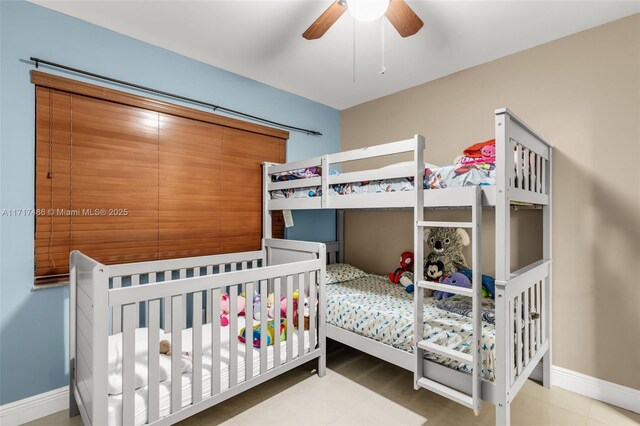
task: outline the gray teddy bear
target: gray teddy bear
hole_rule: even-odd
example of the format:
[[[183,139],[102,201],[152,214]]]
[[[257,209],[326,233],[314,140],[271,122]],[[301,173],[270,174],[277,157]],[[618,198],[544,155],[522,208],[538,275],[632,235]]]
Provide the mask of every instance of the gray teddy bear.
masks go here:
[[[462,251],[463,247],[470,245],[470,238],[467,232],[462,228],[431,228],[424,230],[424,240],[432,251],[427,256],[425,260],[425,279],[435,281],[443,275],[450,275],[457,272],[461,269],[468,267],[467,263]]]

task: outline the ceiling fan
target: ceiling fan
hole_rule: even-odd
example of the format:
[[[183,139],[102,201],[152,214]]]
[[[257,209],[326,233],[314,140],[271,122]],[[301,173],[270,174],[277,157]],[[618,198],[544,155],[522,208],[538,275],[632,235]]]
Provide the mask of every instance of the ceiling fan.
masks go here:
[[[415,34],[423,27],[423,22],[407,4],[404,0],[337,0],[303,33],[303,37],[308,40],[318,39],[324,35],[327,31],[342,15],[347,9],[355,19],[361,21],[373,21],[385,15],[402,37],[407,37]]]

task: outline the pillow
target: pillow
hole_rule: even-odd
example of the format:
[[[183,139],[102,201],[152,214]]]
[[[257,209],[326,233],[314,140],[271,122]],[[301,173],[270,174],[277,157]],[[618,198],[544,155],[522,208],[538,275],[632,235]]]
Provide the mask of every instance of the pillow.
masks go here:
[[[330,284],[342,282],[350,280],[367,276],[368,274],[361,270],[351,265],[347,264],[331,264],[327,266],[327,271],[326,284]]]

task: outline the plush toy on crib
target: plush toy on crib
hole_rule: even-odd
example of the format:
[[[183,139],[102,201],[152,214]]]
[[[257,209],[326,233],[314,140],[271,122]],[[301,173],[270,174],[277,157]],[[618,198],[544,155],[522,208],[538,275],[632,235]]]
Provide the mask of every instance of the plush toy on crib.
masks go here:
[[[221,313],[220,318],[221,326],[227,326],[229,323],[229,318],[230,308],[229,304],[230,302],[230,298],[228,294],[224,293],[221,296],[220,305]],[[237,308],[238,315],[244,315],[245,307],[245,298],[242,296],[237,296]]]
[[[171,342],[167,340],[161,340],[159,343],[159,353],[167,356],[171,356],[172,352],[171,347]],[[184,351],[182,353],[182,359],[186,362],[190,363],[192,360],[192,356],[193,356],[192,352]]]
[[[402,252],[400,259],[400,266],[395,271],[388,274],[388,276],[391,282],[396,284],[400,284],[404,287],[407,292],[413,292],[414,289],[413,284],[413,275],[411,271],[413,267],[414,259],[413,253],[409,252]]]

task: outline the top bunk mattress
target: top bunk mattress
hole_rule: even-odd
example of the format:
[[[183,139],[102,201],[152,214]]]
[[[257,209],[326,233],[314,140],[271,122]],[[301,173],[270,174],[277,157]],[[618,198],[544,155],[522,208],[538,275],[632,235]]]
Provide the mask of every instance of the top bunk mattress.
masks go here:
[[[407,352],[413,352],[414,316],[413,294],[407,293],[401,285],[393,284],[385,277],[373,275],[367,276],[326,286],[327,310],[326,308],[327,323],[358,334]],[[437,307],[437,300],[433,297],[424,297],[424,339],[466,353],[471,353],[472,335],[472,318]],[[495,325],[482,319],[482,377],[487,380],[494,381],[495,345]],[[425,358],[466,373],[472,372],[472,366],[429,353]],[[493,307],[493,299],[483,299],[483,303],[490,311]]]
[[[495,164],[454,164],[441,167],[429,165],[425,168],[425,178],[423,184],[423,189],[441,189],[453,187],[478,186],[496,185]],[[412,191],[414,187],[414,177],[410,177],[354,182],[330,185],[329,187],[330,195],[342,195],[389,192]],[[321,196],[321,186],[310,186],[301,188],[291,188],[271,191],[271,199],[300,198],[309,198]],[[291,172],[278,178],[284,180],[294,180],[320,176],[313,171],[306,169]],[[339,172],[331,170],[331,174],[337,175]]]

